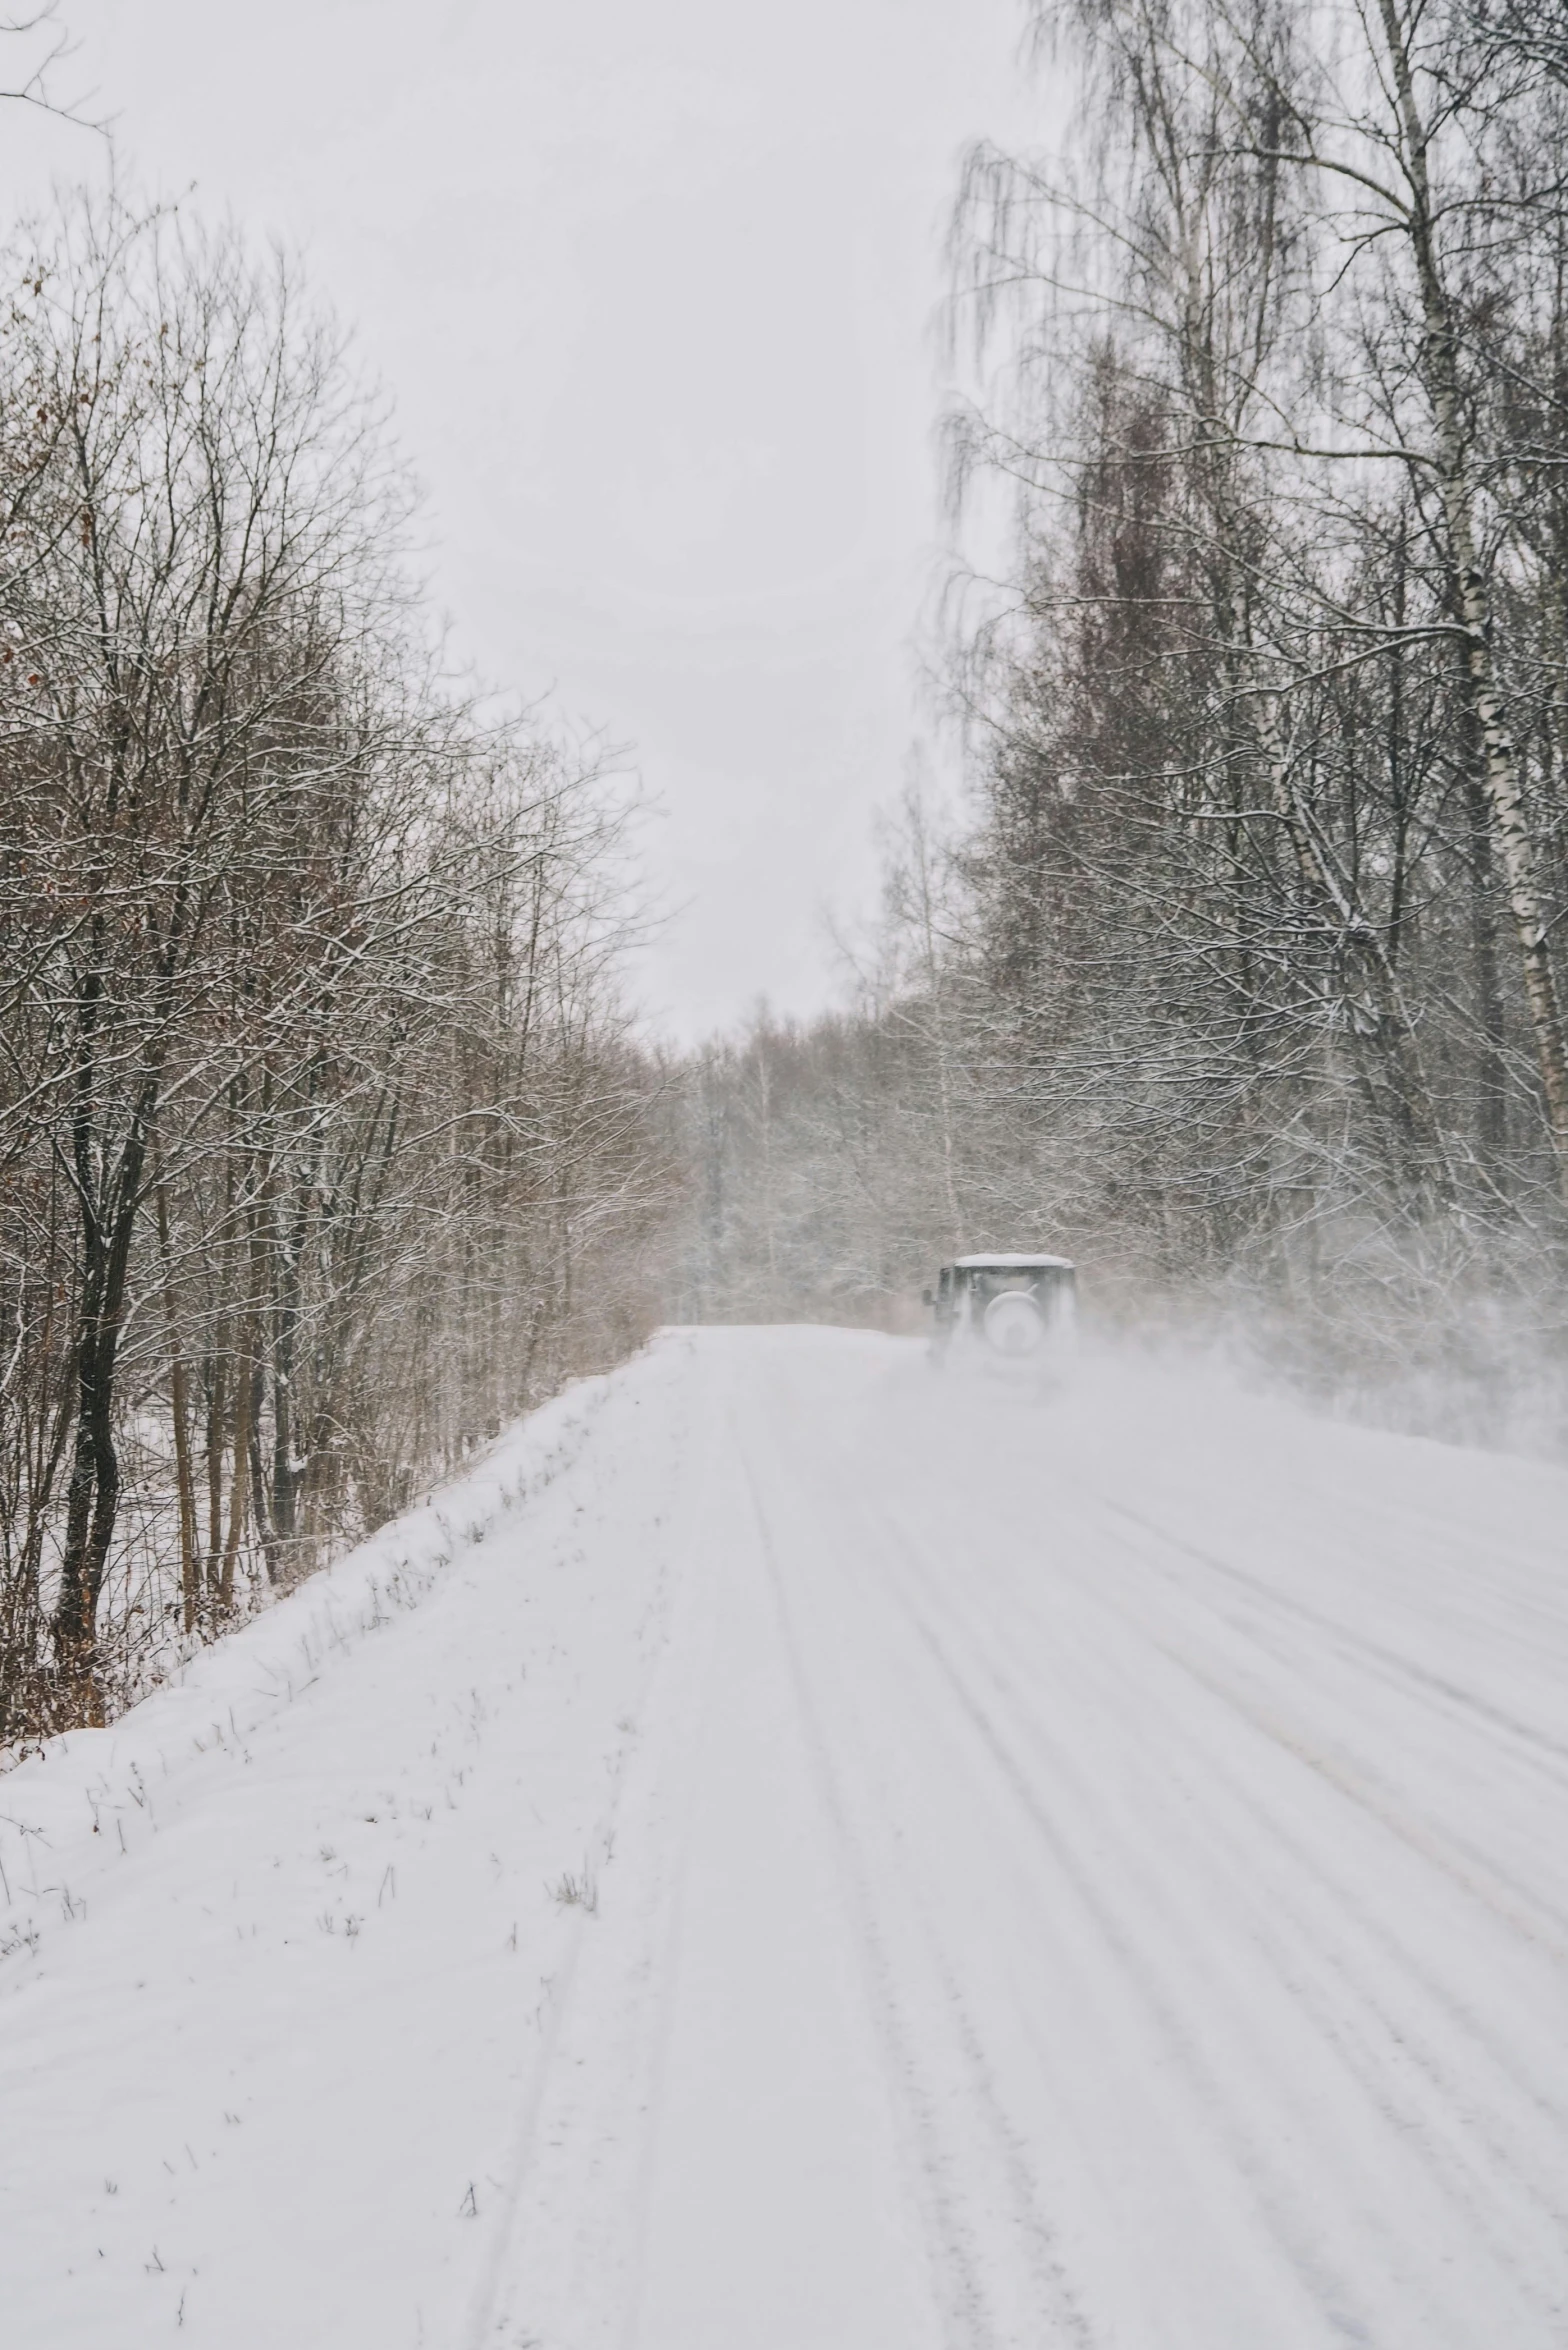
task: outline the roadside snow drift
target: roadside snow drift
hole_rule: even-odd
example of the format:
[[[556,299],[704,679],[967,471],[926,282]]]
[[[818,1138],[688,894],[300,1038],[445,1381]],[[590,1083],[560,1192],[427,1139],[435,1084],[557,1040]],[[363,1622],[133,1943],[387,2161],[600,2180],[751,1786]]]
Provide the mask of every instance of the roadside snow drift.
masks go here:
[[[499,1445],[474,1474],[220,1647],[113,1729],[70,1736],[0,1779],[0,2338],[8,2350],[138,2350],[173,2336],[220,2350],[1051,2350],[1054,2344],[1136,2350],[1561,2350],[1568,2323],[1568,1476],[1543,1467],[1339,1428],[1177,1378],[1091,1365],[1065,1397],[939,1378],[910,1343],[836,1331],[673,1332],[613,1379],[583,1384]]]

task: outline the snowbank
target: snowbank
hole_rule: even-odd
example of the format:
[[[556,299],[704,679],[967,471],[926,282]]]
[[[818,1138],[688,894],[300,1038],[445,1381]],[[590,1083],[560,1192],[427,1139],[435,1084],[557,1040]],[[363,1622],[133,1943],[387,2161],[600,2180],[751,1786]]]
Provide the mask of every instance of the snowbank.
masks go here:
[[[105,1728],[76,1730],[46,1741],[0,1775],[0,1959],[36,1947],[50,1922],[72,1921],[101,1862],[130,1850],[140,1830],[153,1825],[173,1781],[214,1746],[243,1751],[245,1741],[369,1635],[421,1604],[461,1554],[483,1543],[505,1518],[552,1483],[576,1458],[609,1389],[604,1376],[577,1381],[496,1440],[476,1463],[262,1613],[192,1656],[173,1680]]]

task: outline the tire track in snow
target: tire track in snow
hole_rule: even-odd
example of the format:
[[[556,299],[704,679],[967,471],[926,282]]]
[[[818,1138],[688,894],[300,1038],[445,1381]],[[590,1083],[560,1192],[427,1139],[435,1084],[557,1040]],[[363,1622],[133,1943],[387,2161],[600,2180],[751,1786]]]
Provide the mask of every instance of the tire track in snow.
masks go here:
[[[1201,1656],[1170,1627],[1157,1641],[1164,1654],[1212,1694],[1323,1777],[1431,1864],[1447,1872],[1468,1895],[1492,1908],[1510,1928],[1541,1944],[1559,1961],[1568,1964],[1568,1910],[1461,1835],[1447,1819],[1438,1827],[1400,1801],[1385,1779],[1286,1715],[1276,1690],[1264,1702],[1221,1669],[1211,1653]],[[1359,1637],[1339,1622],[1133,1512],[1119,1501],[1105,1500],[1104,1509],[1187,1559],[1244,1587],[1263,1613],[1319,1636],[1331,1662],[1347,1663],[1403,1702],[1422,1708],[1449,1729],[1492,1741],[1508,1766],[1529,1772],[1568,1800],[1568,1769],[1557,1768],[1556,1756],[1568,1761],[1568,1748],[1501,1713],[1452,1683],[1395,1656],[1382,1645]],[[1175,1580],[1169,1567],[1149,1557],[1144,1544],[1131,1544],[1114,1524],[1105,1529],[1109,1538],[1199,1606],[1212,1605]],[[1215,1611],[1248,1641],[1267,1646],[1256,1625]],[[1303,1658],[1283,1644],[1276,1653],[1287,1669],[1299,1672]],[[1386,1707],[1375,1718],[1386,1741],[1389,1725]]]
[[[945,1641],[904,1595],[904,1608],[938,1677],[946,1684],[945,1715],[967,1720],[993,1794],[976,1800],[976,1827],[993,1811],[997,1774],[1048,1847],[1052,1876],[1069,1874],[1102,1942],[1161,2023],[1167,2052],[1174,2048],[1192,2073],[1191,2121],[1201,2130],[1227,2118],[1226,2102],[1216,2076],[1194,2069],[1196,2054],[1176,2012],[1161,1996],[1156,1953],[1141,1949],[1099,1895],[1094,1876],[1082,1870],[1041,1809],[1039,1794],[982,1702],[955,1667],[949,1650],[963,1645],[963,1625],[950,1613]],[[993,2066],[968,2019],[960,1986],[964,1958],[947,1930],[949,1905],[925,1897],[918,1872],[910,1873],[906,1852],[905,1883],[894,1888],[885,1869],[878,1876],[879,1912],[898,1916],[897,1946],[901,1970],[908,1974],[908,1910],[913,1908],[931,1960],[945,1986],[951,2025],[966,2050],[972,2116],[984,2113],[991,2135],[1005,2146],[1016,2180],[1019,2151],[1028,2141],[1007,2124]],[[1317,2249],[1294,2228],[1283,2193],[1265,2216],[1286,2247],[1304,2304],[1329,2318],[1346,2338],[1362,2338],[1344,2307],[1346,2296]],[[819,1558],[847,1559],[841,1524],[855,1517],[852,1495],[834,1494],[834,1508],[813,1509],[809,1549]],[[1237,2178],[1267,2174],[1261,2140],[1237,2132],[1233,2115],[1227,2163]],[[1011,1916],[1011,1930],[1021,1940],[1049,1925],[1049,1878],[1032,1909]],[[875,1781],[868,1736],[857,1739],[856,1784]],[[835,1734],[842,1734],[856,1712],[842,1687],[832,1716]],[[872,1666],[871,1685],[891,1683],[896,1668],[884,1653]],[[1039,2185],[1031,2172],[1029,2203],[1022,2216],[1025,2233],[1039,2212]],[[881,1522],[862,1509],[857,1520],[862,1539],[876,1539]],[[897,1683],[906,1714],[915,1694],[903,1672]],[[811,1595],[814,1605],[823,1607],[827,1582],[819,1572]],[[1136,1705],[1123,1708],[1126,1720],[1136,1719]],[[793,1498],[802,1512],[807,1507],[797,1489]],[[889,1841],[867,1835],[867,1846]]]
[[[1568,1801],[1568,1746],[1499,1709],[1448,1677],[1432,1673],[1259,1576],[1174,1533],[1125,1503],[1081,1483],[1076,1490],[1090,1528],[1097,1510],[1134,1527],[1139,1541],[1113,1523],[1094,1529],[1166,1586],[1166,1653],[1219,1698],[1367,1809],[1431,1863],[1448,1871],[1468,1894],[1491,1905],[1512,1929],[1541,1942],[1556,1959],[1568,1961],[1568,1905],[1547,1899],[1538,1883],[1459,1833],[1450,1817],[1424,1819],[1386,1785],[1386,1775],[1311,1732],[1285,1710],[1276,1687],[1264,1702],[1221,1668],[1210,1641],[1202,1657],[1194,1654],[1192,1608],[1207,1609],[1251,1646],[1270,1650],[1274,1663],[1299,1676],[1306,1666],[1343,1684],[1346,1663],[1380,1690],[1426,1712],[1446,1732],[1492,1740],[1502,1765],[1528,1774]],[[1196,1565],[1254,1603],[1255,1616],[1237,1616],[1182,1575],[1181,1560]],[[1145,1620],[1107,1586],[1105,1604],[1120,1607],[1123,1621],[1147,1637]],[[1391,1724],[1384,1706],[1370,1715],[1385,1749]],[[1298,1634],[1315,1635],[1320,1647],[1304,1653]],[[1150,1540],[1173,1555],[1150,1555]],[[1173,1614],[1172,1598],[1187,1612]]]
[[[1288,2191],[1272,2173],[1268,2144],[1238,2108],[1221,2073],[1208,2061],[1167,1989],[1154,1951],[1139,1944],[1056,1823],[1004,1730],[925,1616],[911,1606],[912,1622],[960,1711],[994,1765],[997,1778],[1047,1854],[1053,1871],[1066,1880],[1114,1961],[1158,2027],[1166,2047],[1192,2093],[1194,2121],[1217,2135],[1230,2168],[1257,2199],[1258,2209],[1308,2300],[1350,2340],[1368,2339],[1344,2307],[1351,2297],[1344,2279],[1335,2277],[1297,2223]]]
[[[572,1955],[522,2109],[506,2208],[497,2220],[483,2278],[472,2301],[463,2350],[632,2350],[641,2302],[673,2002],[680,1971],[684,1890],[701,1686],[713,1663],[712,1589],[701,1568],[702,1534],[720,1467],[712,1366],[693,1362],[686,1342],[686,1412],[667,1442],[677,1490],[664,1527],[667,1568],[660,1588],[658,1632],[636,1708],[636,1735],[600,1840],[612,1841],[594,1914],[578,1913]]]
[[[1332,2342],[1386,2350],[1555,2350],[1561,2327],[1560,2065],[1539,2062],[1553,1892],[1477,1842],[1487,1809],[1512,1788],[1537,1807],[1559,1784],[1552,1732],[1493,1700],[1513,1623],[1505,1593],[1486,1617],[1492,1691],[1443,1670],[1444,1634],[1407,1658],[1393,1636],[1418,1587],[1409,1569],[1370,1585],[1369,1631],[1165,1528],[1140,1495],[1036,1485],[905,1448],[925,1519],[879,1465],[849,1458],[803,1334],[786,1350],[737,1332],[721,1358],[755,1547],[767,1580],[799,1738],[808,1752],[931,2265],[946,2350],[1324,2350]],[[635,2350],[654,2186],[671,2158],[663,2136],[672,2003],[683,1969],[678,1821],[666,1819],[664,1938],[639,1929],[644,2010],[612,2045],[631,2080],[616,2127],[626,2140],[596,2171],[578,2147],[551,2144],[555,2213],[600,2206],[582,2241],[601,2245],[619,2211],[628,2248],[565,2324],[513,2294],[506,2343]],[[1444,1937],[1473,1930],[1523,2001],[1496,2014]],[[579,2141],[617,2111],[603,2084],[551,2109]],[[553,2062],[575,2064],[572,2035],[614,2011],[597,1946],[598,1978]],[[1281,1576],[1311,1574],[1317,1526],[1303,1506]],[[1441,1808],[1463,1766],[1480,1773],[1485,1801]],[[1459,1546],[1446,1592],[1469,1606]]]
[[[1546,2194],[1540,2180],[1551,2175],[1551,2146],[1561,2147],[1565,2133],[1563,2109],[1542,2096],[1539,2082],[1515,2064],[1472,2009],[1458,2006],[1438,1979],[1416,1966],[1410,1949],[1380,1936],[1376,1920],[1356,1907],[1344,1880],[1326,1873],[1312,1847],[1290,1836],[1287,1825],[1240,1782],[1230,1791],[1259,1831],[1251,1850],[1288,1849],[1291,1867],[1271,1871],[1269,1912],[1288,1911],[1295,1938],[1293,1952],[1274,1936],[1274,1957],[1283,1970],[1289,1956],[1292,1992],[1324,2040],[1350,2069],[1369,2104],[1393,2133],[1420,2140],[1431,2176],[1457,2221],[1480,2233],[1502,2262],[1511,2262],[1522,2248],[1494,2229],[1477,2189],[1496,2187],[1500,2174],[1542,2224],[1533,2250],[1568,2226],[1563,2196]],[[1417,2051],[1418,2026],[1409,2013],[1396,2014],[1382,1993],[1392,1970],[1395,1979],[1416,1977],[1421,1990],[1447,2017],[1550,2128],[1530,2161],[1476,2110],[1475,2083],[1459,2083],[1428,2048]],[[1000,1654],[991,1653],[982,1667],[1010,1730],[1005,1734],[971,1688],[964,1693],[971,1713],[986,1715],[997,1748],[1010,1747],[1016,1785],[1029,1778],[1015,1747],[1041,1743],[1040,1724]],[[1315,1954],[1321,1975],[1335,1971],[1321,1938],[1325,1921],[1349,1916],[1365,1938],[1381,1942],[1374,1964],[1336,1970],[1347,1999],[1326,1997],[1300,1964],[1304,1954]],[[1442,2114],[1419,2114],[1390,2097],[1386,2056],[1395,2045],[1425,2076]],[[963,1679],[950,1652],[976,1629],[948,1612],[940,1636],[929,1621],[922,1628],[934,1658],[956,1684]],[[1150,1645],[1215,1695],[1231,1693],[1158,1636],[1148,1636]],[[1461,2113],[1466,2127],[1462,2144],[1445,2146],[1434,2132],[1435,2119],[1449,2124]],[[1277,1727],[1251,1705],[1241,1709],[1251,1725],[1277,1738]],[[1315,1764],[1314,1757],[1295,1736],[1280,1741],[1294,1758]],[[928,1598],[938,1598],[941,1582],[926,1560],[921,1573]],[[1204,2104],[1212,2109],[1219,2091],[1213,2078],[1201,2084]],[[1247,2167],[1267,2175],[1254,2147],[1244,2150]],[[1374,2026],[1356,2046],[1353,2031],[1363,2016]],[[1169,1731],[1173,1752],[1180,1733]]]
[[[1514,2191],[1551,2230],[1561,2230],[1561,2198],[1545,2194],[1539,2182],[1554,2175],[1546,2141],[1529,2151],[1534,2163],[1522,2162],[1504,2138],[1489,2138],[1485,2127],[1477,2129],[1466,2105],[1475,2083],[1454,2082],[1429,2062],[1429,2074],[1441,2093],[1445,2124],[1462,2121],[1462,2166],[1458,2170],[1440,2146],[1431,2146],[1433,2176],[1470,2235],[1480,2235],[1506,2266],[1525,2250],[1542,2266],[1542,2234],[1530,2245],[1520,2241],[1529,2230],[1514,2230],[1514,2237],[1497,2234],[1488,2220],[1488,2205],[1476,2201],[1476,2181],[1492,2156],[1503,2175],[1511,2174]],[[940,1631],[926,1620],[926,1640],[940,1671],[961,1681],[955,1658],[984,1647],[987,1687],[1004,1700],[1000,1715],[1012,1728],[1005,1738],[992,1715],[992,1707],[969,1686],[963,1699],[986,1736],[1002,1744],[1042,1744],[1039,1700],[1018,1684],[1018,1660],[1030,1653],[1030,1643],[1019,1638],[1015,1620],[1006,1635],[985,1639],[985,1620],[971,1597],[960,1611],[926,1544],[904,1525],[903,1542],[918,1559],[925,1597],[940,1613]],[[1353,1992],[1335,2024],[1332,2006],[1313,1999],[1314,2019],[1327,2044],[1339,2044],[1350,2059],[1342,2026],[1363,2016],[1373,2016],[1373,2034],[1385,2059],[1393,2043],[1406,2041],[1406,2030],[1380,2000],[1380,1986],[1390,1980],[1388,1967],[1370,1970],[1344,1987]],[[1191,1671],[1208,1694],[1230,1694],[1212,1675],[1193,1667],[1191,1654],[1174,1654],[1163,1630],[1140,1622],[1123,1595],[1111,1598],[1100,1588],[1092,1597],[1107,1616],[1121,1617],[1121,1651],[1131,1660],[1141,1647],[1154,1647],[1183,1671]],[[1332,1899],[1313,1904],[1311,1867],[1297,1866],[1277,1873],[1276,1898],[1292,1893],[1305,1948],[1312,1948],[1312,1929],[1332,1920],[1345,1897],[1345,1885],[1325,1885]],[[1404,2131],[1416,2126],[1406,2113],[1394,2113],[1385,2100],[1385,2079],[1373,2062],[1354,2065],[1363,2090],[1390,2127]],[[1125,1688],[1103,1696],[1113,1718],[1130,1721],[1141,1698],[1146,1709],[1157,1692],[1129,1672]],[[1231,1790],[1245,1799],[1259,1833],[1250,1841],[1256,1856],[1266,1855],[1280,1825],[1244,1785]],[[1548,2137],[1561,2156],[1561,2115],[1530,2091],[1530,2084],[1516,2074],[1510,2084],[1552,2127]],[[1473,2013],[1461,2018],[1468,2036],[1502,2074],[1510,2071],[1506,2051],[1480,2029]],[[1174,1757],[1180,1753],[1180,1726],[1167,1723],[1160,1730]],[[1399,1965],[1410,1969],[1409,1951],[1390,1948],[1385,1955],[1395,1961],[1392,1981],[1399,1981]],[[1536,2302],[1533,2317],[1542,2323],[1557,2306],[1549,2296]],[[1011,1761],[1020,1794],[1031,1775],[1013,1754]],[[1252,1725],[1274,1738],[1279,1725],[1259,1717]],[[1302,1761],[1315,1759],[1300,1751],[1300,1738],[1283,1741]],[[1434,2337],[1439,2338],[1442,2310],[1434,2310]],[[1305,1859],[1305,1849],[1297,1845],[1294,1861]],[[1519,1920],[1509,1917],[1509,1926],[1519,1935]],[[1467,1884],[1467,1895],[1476,1897],[1476,1887]],[[1259,1710],[1248,1705],[1248,1721]],[[1205,2101],[1214,2101],[1212,2083]],[[1549,2239],[1543,2250],[1549,2264]],[[1060,1771],[1060,1757],[1050,1765]],[[1378,2018],[1386,2027],[1378,2034]]]
[[[953,2350],[997,2350],[1005,2340],[990,2310],[990,2296],[957,2178],[961,2164],[947,2147],[910,2033],[900,2021],[898,1986],[860,1840],[844,1803],[844,1788],[807,1673],[755,1468],[748,1456],[748,1475],[757,1525],[804,1729],[837,1842],[867,1982],[884,2047],[884,2069],[914,2138],[947,2335]],[[1093,2337],[1074,2300],[1044,2216],[1031,2199],[1034,2182],[1015,2145],[1003,2142],[1015,2202],[1025,2204],[1025,2234],[1047,2250],[1031,2262],[1052,2307],[1048,2315],[1057,2342],[1091,2345]],[[997,2111],[972,2032],[965,2027],[949,1975],[943,1987],[960,2027],[956,2037],[992,2136],[999,2138]]]
[[[811,1680],[752,1447],[744,1446],[743,1455],[762,1555],[765,1559],[803,1725],[838,1844],[874,2014],[882,2036],[885,2071],[913,2138],[947,2335],[954,2350],[995,2350],[1022,2337],[1001,2329],[992,2308],[994,2285],[976,2248],[960,2182],[964,2158],[944,2142],[936,2100],[927,2083],[913,2036],[902,2020],[888,1905],[873,1898],[865,1839],[852,1820],[844,1782]],[[943,1971],[943,1987],[972,2096],[1008,2183],[1015,2217],[1028,2248],[1028,2263],[1042,2300],[1033,2343],[1093,2347],[1099,2338],[1079,2306],[1024,2151],[1005,2125],[981,2051],[951,1972]]]
[[[1126,1503],[1104,1497],[1100,1507],[1139,1529],[1158,1543],[1245,1590],[1255,1603],[1280,1616],[1288,1616],[1324,1637],[1331,1649],[1436,1707],[1446,1720],[1462,1719],[1473,1728],[1535,1751],[1524,1759],[1551,1758],[1546,1768],[1553,1785],[1568,1791],[1568,1740],[1556,1739],[1500,1709],[1449,1678],[1430,1671],[1327,1614],[1130,1508]]]

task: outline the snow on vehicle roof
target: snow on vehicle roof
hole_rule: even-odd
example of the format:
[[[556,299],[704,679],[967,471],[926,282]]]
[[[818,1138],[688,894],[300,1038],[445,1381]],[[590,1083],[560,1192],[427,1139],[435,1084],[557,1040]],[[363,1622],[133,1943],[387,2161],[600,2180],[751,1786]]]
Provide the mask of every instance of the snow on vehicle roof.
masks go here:
[[[1071,1261],[1059,1256],[1040,1254],[979,1254],[960,1257],[954,1261],[956,1269],[1040,1269],[1047,1268],[1072,1269]]]

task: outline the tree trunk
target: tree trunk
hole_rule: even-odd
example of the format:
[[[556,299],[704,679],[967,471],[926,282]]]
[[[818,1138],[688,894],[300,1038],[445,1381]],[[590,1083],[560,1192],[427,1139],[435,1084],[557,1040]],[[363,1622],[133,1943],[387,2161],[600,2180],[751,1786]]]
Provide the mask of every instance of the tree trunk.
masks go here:
[[[121,1472],[114,1437],[115,1378],[131,1245],[145,1160],[147,1124],[156,1096],[148,1087],[134,1112],[116,1176],[106,1192],[114,1207],[106,1227],[85,1180],[81,1186],[84,1239],[84,1273],[75,1356],[77,1430],[59,1582],[51,1630],[56,1665],[82,1718],[95,1721],[103,1715],[96,1641],[97,1612],[117,1519]],[[79,1178],[91,1168],[91,1153],[78,1135]]]
[[[1430,135],[1419,111],[1409,46],[1392,0],[1379,1],[1404,146],[1402,160],[1414,198],[1405,220],[1420,289],[1424,329],[1422,369],[1434,424],[1436,474],[1444,512],[1452,603],[1463,630],[1462,673],[1474,730],[1479,778],[1516,931],[1548,1126],[1560,1191],[1568,1204],[1568,1051],[1550,952],[1548,901],[1524,796],[1522,767],[1510,732],[1497,665],[1489,582],[1481,559],[1459,369],[1458,336],[1438,251],[1428,165]]]
[[[180,1543],[183,1626],[187,1634],[195,1628],[200,1614],[202,1571],[190,1437],[189,1382],[170,1273],[170,1242],[166,1187],[160,1173],[156,1188],[158,1236],[164,1277],[164,1296],[170,1358],[172,1432],[175,1457]]]
[[[234,1384],[233,1468],[230,1489],[229,1527],[223,1553],[218,1592],[219,1606],[226,1614],[232,1607],[238,1557],[248,1511],[248,1494],[251,1478],[251,1455],[253,1416],[252,1338],[248,1318],[241,1321],[238,1329]]]
[[[208,1516],[207,1560],[208,1564],[208,1597],[215,1599],[223,1543],[222,1470],[225,1436],[226,1391],[225,1368],[225,1334],[220,1326],[215,1345],[208,1358],[206,1388],[206,1461]]]

